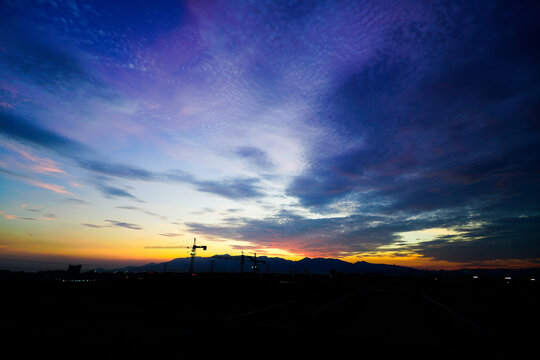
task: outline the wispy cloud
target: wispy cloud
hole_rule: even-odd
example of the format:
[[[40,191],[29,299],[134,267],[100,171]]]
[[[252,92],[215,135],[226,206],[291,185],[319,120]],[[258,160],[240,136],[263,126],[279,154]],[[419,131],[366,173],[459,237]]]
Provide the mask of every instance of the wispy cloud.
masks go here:
[[[6,214],[5,212],[1,211],[0,210],[0,214],[5,218],[9,220],[12,220],[17,218],[17,216],[12,214]]]
[[[55,214],[48,213],[43,216],[37,218],[31,217],[19,216],[11,214],[8,214],[2,211],[0,211],[0,215],[9,220],[23,220],[36,221],[43,220],[47,221],[54,220],[57,218]],[[34,209],[29,209],[32,210]]]
[[[216,194],[225,197],[233,199],[242,199],[262,197],[263,195],[262,189],[259,184],[259,179],[255,178],[236,178],[234,179],[228,179],[220,181],[208,181],[198,180],[192,183],[196,184],[196,189],[200,191]]]
[[[7,175],[11,177],[19,179],[28,184],[34,186],[46,189],[54,192],[59,194],[70,195],[74,195],[70,191],[66,190],[63,186],[60,185],[47,183],[40,180],[35,179],[32,177],[28,176],[8,170],[0,167],[0,173]]]
[[[118,227],[134,230],[142,230],[144,229],[140,226],[136,224],[125,222],[114,220],[104,220],[107,224],[100,225],[88,223],[86,223],[80,224],[87,227],[96,228]]]
[[[184,234],[178,233],[160,233],[159,235],[167,237],[174,237],[181,236]]]
[[[0,144],[0,146],[11,151],[13,153],[13,157],[18,159],[11,161],[18,167],[30,171],[34,173],[52,175],[67,175],[66,170],[61,169],[56,162],[51,159],[43,157],[33,154],[28,150],[16,145],[12,142],[5,141]]]
[[[191,184],[199,191],[215,194],[232,199],[243,199],[263,197],[264,195],[258,178],[246,178],[244,177],[228,178],[220,180],[203,180],[195,177],[182,171],[177,170],[164,173],[160,175],[160,178],[168,182],[174,182]]]
[[[77,158],[78,165],[87,170],[107,176],[127,179],[131,180],[148,181],[156,181],[156,175],[149,171],[136,167],[120,163],[111,163],[98,160],[94,160],[87,158]]]
[[[59,194],[68,195],[73,195],[73,194],[60,185],[51,184],[43,182],[38,180],[26,179],[24,181],[31,185],[49,190]]]
[[[82,223],[84,224],[80,224],[87,227],[95,228],[99,228],[110,227],[110,225],[99,225],[88,223]]]
[[[145,210],[139,207],[131,206],[118,206],[117,209],[121,209],[137,211],[148,215],[157,217],[164,220],[168,218],[167,217]]]
[[[4,134],[12,138],[32,145],[36,145],[55,152],[61,155],[71,158],[80,156],[91,151],[88,147],[78,142],[36,125],[32,124],[20,117],[3,111],[0,111],[0,131]]]
[[[84,200],[75,198],[63,198],[65,199],[60,199],[59,201],[66,204],[81,205],[91,205],[90,203]]]
[[[138,198],[129,192],[127,190],[112,186],[103,184],[100,184],[96,187],[98,187],[106,198],[125,198],[136,199]]]
[[[61,46],[52,38],[36,34],[33,22],[27,22],[19,17],[6,16],[3,11],[0,17],[0,47],[9,48],[9,51],[3,51],[0,55],[0,63],[6,73],[17,77],[19,81],[32,85],[36,85],[46,91],[53,93],[57,96],[72,96],[78,92],[82,92],[85,96],[96,96],[104,99],[113,97],[117,94],[102,82],[86,65],[80,52],[70,47],[69,42],[64,42]],[[26,12],[32,12],[28,8]]]
[[[198,191],[210,193],[233,199],[241,199],[254,198],[263,196],[262,189],[259,185],[259,178],[229,178],[221,180],[205,180],[199,179],[181,170],[168,171],[159,173],[153,172],[126,164],[109,162],[92,159],[100,156],[85,145],[53,132],[33,125],[20,118],[10,114],[0,112],[0,131],[16,139],[51,150],[62,156],[69,158],[82,168],[101,175],[94,178],[93,184],[102,192],[105,197],[120,197],[136,199],[138,198],[126,190],[106,184],[102,181],[109,177],[139,181],[177,183],[189,184],[195,187]],[[50,187],[60,193],[65,190],[58,187]]]
[[[132,188],[127,186],[117,185],[119,182],[118,180],[107,176],[99,175],[90,175],[86,180],[86,182],[101,193],[104,198],[111,199],[124,199],[131,200],[139,202],[144,202],[132,193]]]
[[[105,221],[113,225],[113,226],[136,230],[140,230],[144,229],[140,226],[135,224],[119,221],[113,220],[103,220]]]
[[[247,146],[238,147],[235,151],[236,155],[246,160],[253,166],[257,168],[268,169],[273,167],[274,165],[270,158],[266,152],[256,147]]]

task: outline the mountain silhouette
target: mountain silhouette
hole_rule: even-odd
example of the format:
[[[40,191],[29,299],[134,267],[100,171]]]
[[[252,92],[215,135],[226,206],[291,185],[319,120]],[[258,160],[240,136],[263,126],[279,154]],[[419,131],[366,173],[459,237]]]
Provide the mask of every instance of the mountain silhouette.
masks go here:
[[[262,273],[286,273],[299,274],[303,273],[312,274],[349,273],[359,273],[412,274],[421,272],[421,270],[408,267],[382,264],[375,264],[362,261],[354,263],[350,263],[342,260],[329,258],[304,258],[297,261],[274,257],[261,256],[256,258],[258,265],[258,271]],[[245,256],[243,268],[242,265],[241,256],[232,256],[227,254],[223,255],[217,255],[210,257],[194,257],[194,272],[240,272],[253,272],[253,262],[249,256]],[[191,260],[190,256],[185,258],[177,258],[167,262],[157,263],[153,263],[137,266],[129,266],[117,269],[117,271],[154,272],[188,272]]]
[[[540,268],[508,269],[503,268],[489,269],[428,270],[423,270],[404,266],[370,263],[363,261],[352,263],[337,259],[329,258],[304,258],[297,261],[275,257],[257,256],[258,272],[268,274],[331,274],[335,273],[348,274],[371,274],[429,276],[436,278],[458,278],[483,279],[490,278],[503,279],[511,276],[514,280],[522,279],[528,282],[537,282],[532,280],[540,277]],[[194,257],[194,273],[207,273],[211,272],[222,273],[254,273],[253,264],[249,256],[245,256],[243,267],[240,255],[236,256],[226,254],[209,257]],[[189,273],[191,257],[178,258],[165,262],[118,268],[112,271],[137,272],[170,272]],[[103,269],[95,269],[99,271],[106,271]]]

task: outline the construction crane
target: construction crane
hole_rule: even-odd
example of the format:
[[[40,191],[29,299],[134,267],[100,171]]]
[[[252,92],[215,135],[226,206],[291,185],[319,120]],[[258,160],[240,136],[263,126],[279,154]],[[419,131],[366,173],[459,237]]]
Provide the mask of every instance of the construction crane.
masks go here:
[[[207,248],[207,246],[197,246],[196,243],[196,238],[194,238],[194,240],[191,253],[190,268],[190,273],[194,275],[193,270],[194,258],[196,253],[196,249],[199,248],[203,248],[201,249],[206,250]]]
[[[258,264],[261,263],[265,264],[266,262],[265,260],[261,260],[257,259],[256,254],[255,252],[253,256],[244,255],[243,250],[240,257],[241,269],[241,271],[239,272],[243,273],[244,268],[245,258],[246,258],[253,263],[252,268],[253,272],[256,273],[258,272],[258,268],[259,268]],[[228,260],[238,260],[235,258],[228,257],[226,256],[221,256],[217,255],[213,257],[216,258]]]
[[[190,252],[191,257],[190,262],[190,274],[194,274],[193,270],[194,268],[194,260],[196,253],[197,248],[202,248],[203,250],[207,250],[207,246],[202,246],[196,245],[196,238],[194,238],[193,244],[191,247],[179,246],[147,246],[144,248],[153,249],[161,249],[182,248],[187,248],[187,249],[191,248],[191,254]]]

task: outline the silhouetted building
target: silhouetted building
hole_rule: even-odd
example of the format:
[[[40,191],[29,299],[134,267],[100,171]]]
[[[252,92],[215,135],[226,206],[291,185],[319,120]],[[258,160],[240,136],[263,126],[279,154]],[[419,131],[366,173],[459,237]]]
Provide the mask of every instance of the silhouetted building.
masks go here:
[[[68,273],[71,274],[80,274],[82,266],[83,265],[72,265],[70,264],[68,268]]]

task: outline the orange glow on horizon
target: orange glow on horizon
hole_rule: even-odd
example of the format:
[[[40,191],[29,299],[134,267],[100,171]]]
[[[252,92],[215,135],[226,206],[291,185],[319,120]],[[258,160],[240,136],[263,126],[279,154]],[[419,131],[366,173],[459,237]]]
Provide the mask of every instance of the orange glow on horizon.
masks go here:
[[[157,252],[145,251],[130,253],[120,251],[114,252],[104,248],[92,250],[81,248],[76,251],[58,250],[53,252],[49,249],[15,250],[3,245],[2,247],[3,255],[9,258],[32,261],[57,261],[63,263],[80,263],[108,267],[136,265],[142,265],[153,262],[159,263],[169,261],[176,258],[189,258],[189,252],[177,254],[169,252],[161,254]],[[508,261],[498,260],[489,262],[477,263],[473,266],[461,263],[455,263],[419,257],[404,258],[392,256],[367,256],[359,257],[351,256],[340,260],[352,263],[363,261],[370,263],[402,266],[414,268],[421,270],[454,270],[466,268],[520,268],[539,267],[535,262],[512,260]],[[197,257],[211,257],[215,255],[223,255],[223,253],[202,252],[197,252]],[[300,260],[306,256],[278,256],[284,259],[294,261]],[[261,252],[257,252],[257,256],[277,257]],[[240,255],[240,252],[229,252],[229,255],[234,256]]]
[[[51,234],[33,239],[21,234],[11,234],[5,237],[1,245],[3,257],[34,260],[60,259],[67,263],[108,264],[112,266],[142,265],[153,262],[165,262],[177,258],[186,258],[190,256],[190,246],[193,240],[184,239],[178,242],[180,248],[160,249],[146,249],[146,245],[156,245],[157,241],[151,241],[142,233],[135,233],[138,237],[133,236],[119,238],[113,229],[100,229],[104,235],[97,242],[93,231],[83,232],[75,229],[71,234],[67,233],[59,238]],[[258,254],[257,256],[277,257],[293,261],[297,261],[306,257],[313,258],[333,258],[352,263],[363,261],[370,263],[379,264],[395,265],[427,270],[453,270],[465,268],[521,268],[538,267],[537,262],[522,260],[498,260],[478,262],[468,264],[438,260],[412,253],[380,252],[363,253],[345,256],[321,256],[317,253],[294,253],[278,248],[266,248],[243,242],[220,240],[207,240],[197,238],[197,244],[209,246],[207,251],[198,248],[196,257],[208,257],[227,254],[234,256],[240,255],[243,250],[246,255]]]

